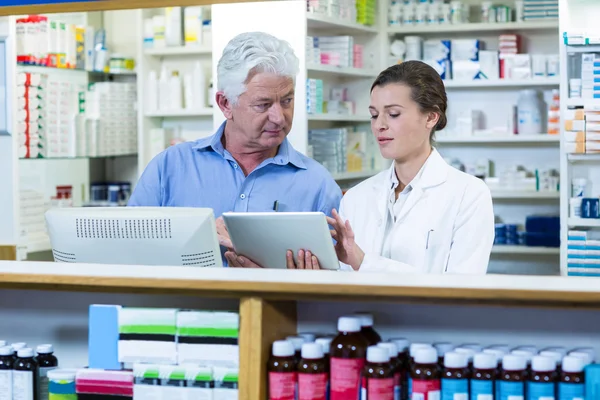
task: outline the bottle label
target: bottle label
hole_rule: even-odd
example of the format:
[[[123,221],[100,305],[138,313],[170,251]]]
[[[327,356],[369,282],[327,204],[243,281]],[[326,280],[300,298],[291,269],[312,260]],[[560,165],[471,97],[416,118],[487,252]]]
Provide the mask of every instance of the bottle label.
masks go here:
[[[0,400],[13,400],[12,392],[13,378],[12,379],[13,374],[13,370],[2,370],[0,373]]]
[[[48,372],[58,367],[43,367],[39,368],[38,379],[38,400],[49,400],[49,381],[47,376]]]
[[[298,400],[326,400],[326,396],[328,376],[326,373],[318,374],[314,374],[298,373]]]
[[[555,400],[555,387],[554,383],[528,382],[527,395],[529,400]]]
[[[35,390],[33,382],[34,382],[33,371],[19,371],[15,370],[13,373],[13,400],[34,400],[34,390]]]
[[[394,400],[394,378],[379,379],[371,378],[363,378],[362,388],[361,393],[361,400]]]
[[[559,400],[584,400],[585,384],[579,383],[562,383],[562,382],[558,384]]]
[[[412,391],[411,400],[440,400],[441,388],[441,384],[440,380],[420,380],[412,379]]]
[[[469,395],[468,397],[469,389],[469,383],[467,379],[442,379],[441,384],[442,394],[441,396],[442,400],[469,400]]]
[[[494,400],[494,396],[493,381],[477,380],[471,380],[470,384],[471,384],[471,400]]]
[[[398,373],[394,374],[394,400],[401,400],[401,389],[402,375],[399,371]]]
[[[359,395],[360,375],[365,363],[365,360],[361,358],[357,359],[345,359],[332,357],[330,360],[330,372],[331,376],[330,385],[330,400],[340,400],[357,399]]]
[[[295,400],[296,378],[296,373],[290,372],[269,372],[269,400]]]
[[[524,400],[525,386],[523,382],[519,382],[499,381],[499,400]]]

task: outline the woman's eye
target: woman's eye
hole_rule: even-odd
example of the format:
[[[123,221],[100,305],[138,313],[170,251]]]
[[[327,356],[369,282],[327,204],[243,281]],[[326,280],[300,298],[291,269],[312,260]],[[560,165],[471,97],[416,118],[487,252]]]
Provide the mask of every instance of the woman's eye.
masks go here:
[[[371,115],[371,119],[374,120],[375,120],[379,117],[376,115]]]
[[[388,115],[392,118],[395,118],[399,116],[401,114],[390,114]]]

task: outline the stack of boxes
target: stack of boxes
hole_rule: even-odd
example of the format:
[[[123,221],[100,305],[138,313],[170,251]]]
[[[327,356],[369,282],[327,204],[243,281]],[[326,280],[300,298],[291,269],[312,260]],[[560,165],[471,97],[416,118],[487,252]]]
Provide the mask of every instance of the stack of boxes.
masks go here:
[[[345,21],[356,22],[363,25],[367,25],[371,26],[375,24],[376,10],[376,0],[307,0],[307,10],[309,13],[322,14],[332,18]]]
[[[597,82],[600,81],[600,54],[590,53],[582,55],[581,91],[581,97],[584,99],[600,99],[600,84]]]
[[[77,156],[77,129],[74,123],[76,116],[83,112],[83,105],[80,99],[80,93],[85,92],[85,87],[63,80],[49,79],[48,84],[47,97],[45,113],[46,124],[45,129],[45,134],[42,138],[41,145],[41,156],[49,158],[58,157],[73,157]]]
[[[328,65],[342,67],[364,68],[364,46],[355,44],[353,36],[328,36],[314,37],[308,36],[306,43],[307,64]]]
[[[338,115],[355,115],[355,106],[354,102],[350,101],[348,97],[348,92],[347,88],[343,87],[335,87],[331,89],[330,100],[324,101],[323,104],[323,112],[327,114]]]
[[[375,154],[378,150],[375,145],[371,142],[372,136],[368,131],[359,127],[347,127],[349,128],[326,129],[314,129],[309,131],[309,143],[312,153],[311,157],[320,163],[332,173],[360,172],[359,171],[379,169],[377,159]]]
[[[31,73],[19,73],[17,77],[17,104],[18,110],[16,114],[17,130],[19,145],[19,158],[36,158],[40,156],[40,151],[41,137],[45,136],[44,129],[44,115],[46,99],[48,98],[48,78],[46,75]]]
[[[20,219],[21,235],[27,244],[35,242],[48,240],[44,215],[48,208],[44,193],[33,190],[22,189],[20,192],[20,198],[19,202],[20,210]]]
[[[137,114],[135,109],[136,95],[136,83],[101,82],[93,85],[86,97],[86,124],[87,151],[89,156],[101,156],[137,153]]]
[[[438,71],[442,79],[451,79],[451,61],[452,57],[451,50],[451,40],[437,40],[425,40],[423,43],[423,61],[431,66]]]
[[[588,231],[572,230],[568,231],[567,254],[567,267],[569,276],[591,276],[600,277],[600,239],[594,232]]]
[[[89,367],[92,372],[84,378],[108,381],[104,375],[114,375],[124,392],[123,396],[137,400],[158,399],[170,400],[177,398],[209,398],[213,400],[223,400],[236,399],[238,390],[239,348],[238,344],[239,330],[239,317],[237,313],[166,309],[130,308],[111,305],[91,305],[90,309],[89,336]]]
[[[457,80],[466,80],[481,79],[481,68],[479,60],[479,53],[481,45],[480,41],[476,39],[456,39],[451,41],[452,79]]]
[[[600,153],[600,106],[589,105],[582,109],[572,109],[566,110],[565,117],[565,151],[568,153]]]
[[[307,79],[307,114],[323,114],[323,81],[319,79]]]
[[[524,0],[523,5],[523,17],[524,21],[536,21],[548,19],[557,19],[559,16],[559,0]]]
[[[361,24],[371,26],[375,25],[376,13],[377,9],[376,4],[376,0],[356,0],[356,21]]]

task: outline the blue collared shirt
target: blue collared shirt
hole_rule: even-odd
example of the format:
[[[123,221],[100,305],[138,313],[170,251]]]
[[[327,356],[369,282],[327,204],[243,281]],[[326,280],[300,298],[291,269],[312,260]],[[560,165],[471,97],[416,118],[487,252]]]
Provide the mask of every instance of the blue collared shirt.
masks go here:
[[[338,209],[342,194],[340,188],[326,169],[320,164],[296,151],[286,139],[281,145],[276,156],[264,161],[246,177],[233,157],[223,146],[221,140],[224,130],[225,122],[214,135],[192,142],[182,143],[167,149],[155,157],[145,169],[132,195],[128,205],[133,206],[207,207],[213,209],[216,217],[227,211],[244,212],[256,212],[273,211],[274,203],[278,201],[278,212],[296,212],[319,211],[331,216],[332,208]]]

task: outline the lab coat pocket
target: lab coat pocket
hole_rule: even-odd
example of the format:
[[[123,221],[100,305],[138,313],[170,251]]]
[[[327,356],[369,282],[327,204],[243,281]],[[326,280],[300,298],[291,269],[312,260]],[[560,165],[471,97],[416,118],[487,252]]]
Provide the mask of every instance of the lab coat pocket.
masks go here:
[[[429,228],[425,233],[425,247],[424,266],[424,270],[428,273],[435,272],[435,259],[438,252],[438,243],[440,236],[439,232],[437,232],[435,228]]]

